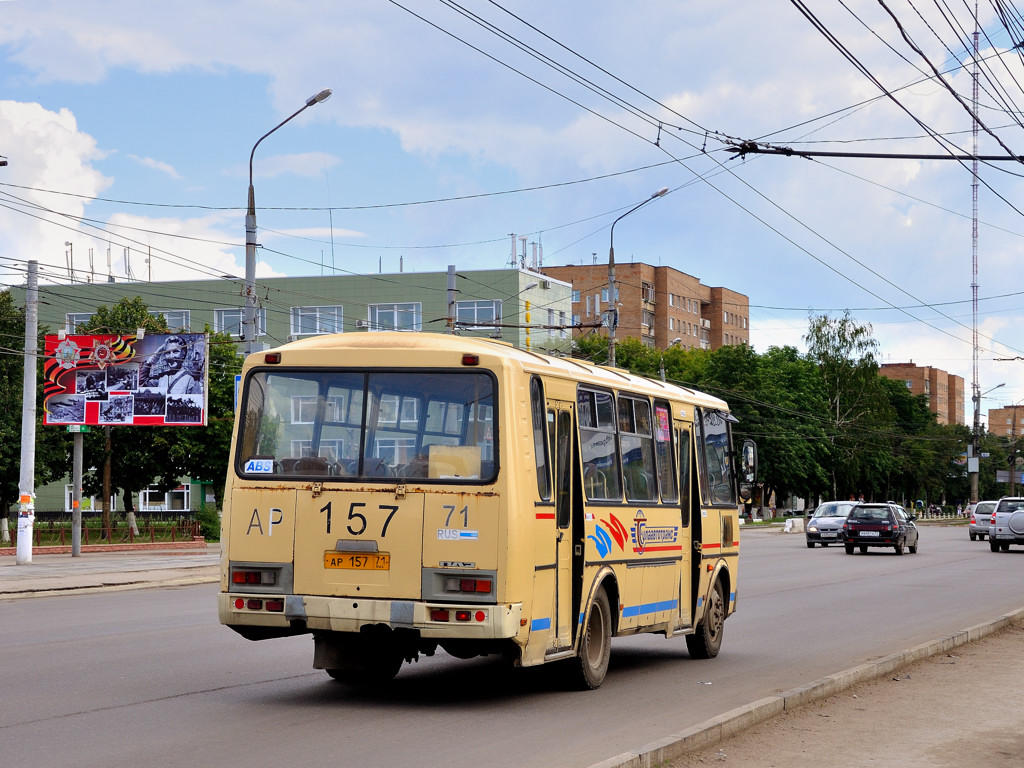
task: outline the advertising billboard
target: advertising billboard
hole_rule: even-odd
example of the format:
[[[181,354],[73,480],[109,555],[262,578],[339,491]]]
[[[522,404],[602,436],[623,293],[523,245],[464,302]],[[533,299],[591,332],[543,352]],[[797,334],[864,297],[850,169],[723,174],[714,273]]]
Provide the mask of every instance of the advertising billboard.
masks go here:
[[[208,361],[208,338],[206,334],[178,333],[137,337],[133,335],[82,335],[46,336],[44,370],[44,425],[153,426],[205,426],[207,421]]]

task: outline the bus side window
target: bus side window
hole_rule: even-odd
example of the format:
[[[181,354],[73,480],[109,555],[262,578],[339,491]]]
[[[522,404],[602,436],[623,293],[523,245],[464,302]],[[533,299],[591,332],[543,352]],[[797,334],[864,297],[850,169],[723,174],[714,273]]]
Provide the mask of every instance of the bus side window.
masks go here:
[[[663,503],[672,503],[678,499],[672,442],[671,412],[668,403],[656,401],[654,429],[655,439],[655,454],[661,497]]]
[[[540,380],[534,376],[530,383],[532,424],[538,491],[541,499],[547,501],[551,500],[551,487],[549,453],[546,425],[545,401]]]
[[[614,399],[610,392],[580,389],[577,394],[584,487],[588,499],[621,501],[622,497],[620,481],[618,448],[615,416]]]
[[[681,525],[684,527],[688,526],[691,507],[691,441],[689,429],[680,429],[678,433],[680,478],[679,487],[679,496],[682,513]]]
[[[572,417],[570,411],[559,411],[558,418],[556,453],[557,490],[556,505],[557,524],[559,528],[565,528],[569,526],[571,520],[570,507],[571,473],[572,465],[571,461]]]

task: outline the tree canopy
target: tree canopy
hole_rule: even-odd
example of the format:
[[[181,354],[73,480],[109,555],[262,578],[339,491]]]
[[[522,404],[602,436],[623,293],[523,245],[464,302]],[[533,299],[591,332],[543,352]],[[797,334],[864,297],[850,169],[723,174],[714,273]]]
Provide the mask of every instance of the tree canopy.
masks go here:
[[[935,500],[967,498],[966,469],[957,461],[971,434],[964,425],[939,425],[924,395],[912,396],[903,383],[880,376],[876,356],[878,347],[870,326],[859,324],[846,312],[841,317],[810,316],[804,354],[793,347],[771,347],[762,354],[747,346],[723,346],[716,350],[651,349],[636,338],[625,339],[616,346],[616,364],[640,375],[657,376],[662,364],[668,381],[714,394],[727,401],[738,422],[734,431],[738,439],[751,438],[757,442],[764,500],[774,495],[779,502],[793,495],[810,499],[862,496],[868,499]],[[577,340],[576,356],[603,364],[607,359],[607,338],[596,334]],[[981,482],[987,493],[996,492],[994,477]],[[1004,457],[1006,449],[992,448]]]

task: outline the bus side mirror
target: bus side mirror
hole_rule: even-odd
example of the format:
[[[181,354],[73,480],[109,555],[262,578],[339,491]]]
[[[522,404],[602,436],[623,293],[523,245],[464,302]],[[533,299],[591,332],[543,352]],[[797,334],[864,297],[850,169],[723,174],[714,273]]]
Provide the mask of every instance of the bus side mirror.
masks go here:
[[[756,482],[757,476],[757,447],[754,441],[747,439],[742,443],[741,462],[741,482],[750,483]]]
[[[757,478],[757,450],[755,442],[748,439],[743,442],[741,451],[739,495],[743,501],[747,501],[752,497],[754,484]]]

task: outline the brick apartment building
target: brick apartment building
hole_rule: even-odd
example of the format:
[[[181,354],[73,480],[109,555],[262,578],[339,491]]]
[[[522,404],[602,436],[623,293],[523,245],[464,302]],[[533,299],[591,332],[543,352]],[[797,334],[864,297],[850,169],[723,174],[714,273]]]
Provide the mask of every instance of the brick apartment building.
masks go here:
[[[1024,405],[1016,404],[988,410],[988,433],[1014,439],[1020,438],[1024,433]]]
[[[895,380],[904,382],[913,395],[927,395],[930,410],[937,415],[938,424],[965,424],[964,381],[962,377],[928,366],[918,366],[911,361],[906,363],[885,363],[880,366],[879,375]]]
[[[716,349],[724,345],[749,344],[749,300],[747,296],[727,288],[705,286],[697,278],[672,268],[641,263],[615,265],[619,310],[616,338],[637,337],[648,347],[664,349],[677,339],[681,349]],[[571,284],[573,324],[585,326],[602,321],[602,312],[609,308],[607,265],[570,266],[545,266],[540,270],[546,275]],[[596,329],[584,327],[573,334],[590,333]],[[595,330],[607,336],[607,327],[602,327]]]

